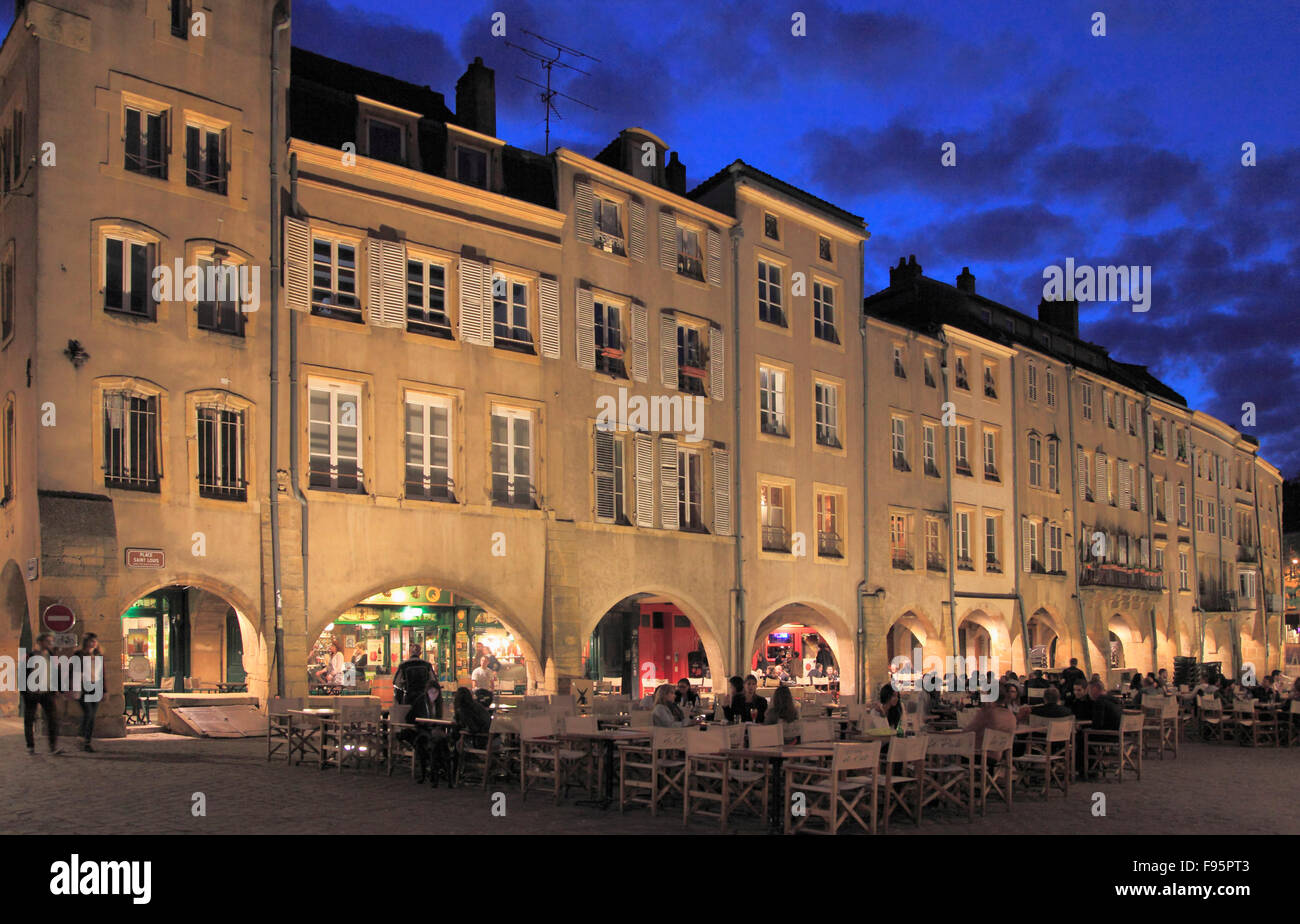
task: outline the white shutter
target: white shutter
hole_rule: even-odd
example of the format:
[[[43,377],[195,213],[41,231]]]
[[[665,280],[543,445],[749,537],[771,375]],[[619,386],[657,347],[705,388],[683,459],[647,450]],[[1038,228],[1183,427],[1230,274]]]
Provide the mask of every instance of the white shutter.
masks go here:
[[[1077,480],[1079,500],[1082,501],[1086,500],[1088,480],[1088,469],[1086,452],[1081,448],[1077,448]]]
[[[1146,470],[1144,465],[1139,465],[1138,470],[1137,499],[1139,512],[1145,512],[1146,484]]]
[[[539,302],[540,346],[543,357],[557,359],[561,357],[560,330],[560,310],[558,280],[544,276],[539,278]]]
[[[660,518],[662,528],[672,530],[679,529],[679,510],[678,459],[676,438],[672,437],[662,437],[659,448],[660,456]]]
[[[367,312],[369,323],[376,326],[383,326],[384,321],[382,308],[383,290],[382,257],[382,241],[368,237],[365,243],[367,294]]]
[[[608,522],[613,522],[615,514],[614,433],[597,426],[594,432],[594,456],[595,466],[594,473],[595,513],[597,519]]]
[[[1165,452],[1167,457],[1173,457],[1175,454],[1175,449],[1172,442],[1173,437],[1171,421],[1167,419],[1163,421],[1164,433],[1164,438]]]
[[[678,389],[677,340],[677,327],[674,313],[670,310],[665,310],[661,315],[660,349],[661,355],[661,374],[663,387],[674,390]]]
[[[309,229],[306,223],[290,217],[285,218],[285,272],[286,304],[289,309],[310,312],[311,246]]]
[[[1022,537],[1023,571],[1028,572],[1032,572],[1031,525],[1031,520],[1026,517],[1022,519]]]
[[[508,292],[507,283],[504,276],[494,275],[490,264],[484,264],[481,279],[480,293],[481,319],[480,328],[481,332],[480,345],[491,347],[495,344],[494,329],[494,286],[499,279],[504,292]]]
[[[575,306],[575,319],[577,362],[580,368],[594,370],[595,366],[594,313],[593,295],[589,289],[578,287],[576,291]]]
[[[1148,541],[1146,537],[1139,537],[1139,560],[1141,567],[1145,568],[1149,567],[1148,546]]]
[[[1118,502],[1121,509],[1129,509],[1131,502],[1131,494],[1132,488],[1130,474],[1130,467],[1126,460],[1117,459],[1119,484],[1118,488],[1119,494]]]
[[[1168,522],[1176,522],[1176,511],[1174,505],[1174,485],[1170,482],[1166,482],[1165,487],[1165,517]]]
[[[709,357],[710,395],[716,400],[722,400],[725,396],[725,351],[723,331],[719,328],[711,326],[709,332]]]
[[[653,496],[653,479],[654,475],[652,443],[648,437],[638,434],[634,439],[635,469],[636,521],[638,526],[653,527],[654,523]]]
[[[632,199],[629,206],[629,250],[632,258],[639,261],[644,261],[646,256],[646,207],[638,200]]]
[[[712,452],[713,471],[714,533],[720,536],[728,536],[732,534],[731,507],[731,481],[729,452],[724,449],[715,448]]]
[[[406,252],[405,243],[398,241],[384,241],[382,245],[382,287],[381,306],[384,326],[402,329],[406,328]]]
[[[1095,465],[1096,469],[1095,476],[1096,484],[1095,501],[1099,504],[1109,503],[1108,482],[1108,460],[1106,455],[1100,451],[1095,454]]]
[[[721,270],[722,258],[721,238],[719,232],[709,227],[707,234],[708,268],[707,272],[709,284],[716,287],[722,286],[722,274]]]
[[[594,219],[594,198],[590,182],[585,177],[576,177],[575,181],[574,194],[574,210],[575,234],[580,241],[589,244],[593,243]]]
[[[634,380],[643,383],[648,381],[648,310],[645,305],[637,301],[633,301],[630,308],[631,320],[631,373]]]
[[[662,268],[672,272],[676,272],[677,266],[677,233],[675,217],[672,211],[662,209],[659,213],[659,255]]]
[[[485,335],[489,337],[487,344],[491,345],[490,330],[485,331],[490,312],[484,304],[483,295],[487,266],[477,261],[462,257],[459,264],[460,312],[460,338],[463,342],[473,344],[483,344]],[[490,278],[487,283],[490,291]],[[487,306],[491,304],[489,299]]]

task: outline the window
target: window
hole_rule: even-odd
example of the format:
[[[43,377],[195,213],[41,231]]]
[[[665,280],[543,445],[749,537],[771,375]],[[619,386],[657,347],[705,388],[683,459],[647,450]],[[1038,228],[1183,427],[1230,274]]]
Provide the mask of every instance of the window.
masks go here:
[[[789,552],[790,548],[790,539],[787,527],[786,496],[786,488],[780,485],[764,484],[760,487],[761,540],[763,551]]]
[[[984,475],[987,480],[999,481],[997,458],[997,435],[995,431],[986,429],[983,433],[984,465]]]
[[[197,305],[197,327],[201,329],[240,337],[244,336],[245,317],[240,300],[241,296],[238,277],[231,272],[239,267],[224,264],[221,255],[213,254],[197,257],[196,262],[204,281],[202,288],[204,295],[212,296],[212,299],[200,299]]]
[[[152,293],[152,275],[156,262],[156,244],[115,233],[104,236],[104,310],[153,319],[156,307]]]
[[[124,110],[124,169],[158,179],[167,179],[166,111],[153,110],[127,105]]]
[[[926,422],[923,426],[923,467],[925,476],[940,477],[940,472],[937,467],[936,447],[937,441],[936,426]]]
[[[777,216],[771,213],[764,213],[764,235],[771,240],[780,241],[779,224]]]
[[[1059,493],[1059,457],[1060,445],[1058,440],[1051,438],[1047,441],[1048,465],[1048,490],[1054,493]]]
[[[1027,400],[1036,402],[1038,399],[1038,371],[1035,363],[1030,362],[1027,367],[1026,385],[1027,389]]]
[[[894,415],[891,419],[892,447],[892,465],[895,470],[906,472],[911,470],[907,458],[906,419]]]
[[[678,389],[687,394],[705,396],[707,391],[705,382],[708,368],[708,352],[705,342],[706,332],[695,324],[677,323],[678,371]]]
[[[958,474],[971,475],[972,471],[970,465],[968,451],[969,425],[960,423],[955,428],[955,469]]]
[[[996,372],[993,364],[987,363],[984,366],[983,388],[985,397],[992,399],[997,399]]]
[[[891,566],[896,569],[909,570],[913,569],[913,558],[911,548],[911,515],[905,514],[890,514],[890,534]]]
[[[816,515],[818,534],[818,556],[838,559],[843,557],[843,545],[839,527],[839,495],[819,491],[816,496]]]
[[[336,239],[323,237],[313,237],[312,313],[319,316],[362,323],[362,312],[357,292],[356,244]]]
[[[1205,531],[1204,501],[1201,497],[1197,497],[1195,501],[1196,515],[1196,529],[1199,531]]]
[[[6,251],[3,261],[0,265],[0,346],[8,341],[14,332],[15,324],[15,264],[13,248],[11,247]]]
[[[1187,514],[1187,490],[1185,484],[1179,484],[1178,489],[1178,524],[1185,527],[1188,523]]]
[[[1152,453],[1160,455],[1165,455],[1165,421],[1160,418],[1154,418],[1152,425]]]
[[[1093,419],[1093,391],[1091,383],[1081,382],[1082,408],[1082,414],[1083,418],[1089,420]]]
[[[625,441],[616,434],[598,427],[594,432],[595,444],[595,467],[596,519],[602,522],[624,524],[628,522],[624,489],[625,481]]]
[[[621,213],[621,203],[612,199],[596,195],[593,199],[593,244],[606,252],[626,257],[625,241]]]
[[[759,320],[783,327],[788,326],[783,306],[782,271],[781,266],[759,259],[758,264],[758,298]]]
[[[1103,398],[1103,402],[1105,410],[1106,426],[1112,429],[1115,429],[1115,408],[1116,396],[1112,393],[1106,393]]]
[[[448,312],[447,267],[443,262],[408,254],[406,270],[406,310],[408,331],[450,339],[454,337]]]
[[[1040,541],[1040,523],[1032,519],[1025,519],[1025,550],[1028,557],[1025,570],[1037,573],[1041,573],[1044,569],[1042,563]]]
[[[1176,430],[1177,436],[1177,461],[1187,463],[1187,454],[1186,433],[1181,427]]]
[[[522,352],[533,352],[533,345],[529,322],[530,283],[496,274],[493,280],[494,345],[501,348]]]
[[[783,437],[788,436],[786,409],[786,373],[782,370],[764,365],[760,367],[759,379],[760,401],[760,425],[763,433]]]
[[[1084,500],[1091,502],[1094,501],[1094,481],[1092,475],[1092,464],[1091,455],[1081,448],[1078,452],[1080,469],[1079,476]]]
[[[678,448],[678,500],[679,530],[704,532],[702,500],[702,478],[701,455],[697,452]]]
[[[955,386],[966,391],[970,390],[967,368],[967,358],[959,353],[955,358]]]
[[[813,291],[814,336],[819,339],[838,344],[839,340],[835,324],[835,292],[834,287],[814,280]]]
[[[941,525],[939,519],[934,517],[927,517],[925,521],[925,545],[927,570],[936,571],[945,571],[943,548],[941,542]]]
[[[1047,528],[1048,550],[1048,556],[1047,569],[1049,573],[1058,574],[1063,572],[1063,528],[1058,524],[1049,524]]]
[[[195,124],[186,124],[186,186],[207,190],[224,196],[227,190],[225,141],[225,131]]]
[[[594,300],[593,305],[594,316],[595,358],[595,367],[598,372],[625,379],[628,377],[624,360],[624,345],[622,333],[623,328],[621,307],[603,300]]]
[[[838,386],[814,380],[815,404],[815,432],[817,444],[833,448],[841,448],[838,426]]]
[[[438,501],[455,501],[454,478],[451,440],[452,400],[446,397],[408,392],[405,401],[406,432],[405,496],[411,499]]]
[[[222,405],[204,404],[197,407],[198,484],[200,496],[219,499],[244,501],[247,496],[247,484],[244,473],[245,412]]]
[[[956,532],[955,539],[958,570],[974,570],[971,557],[970,520],[970,513],[966,511],[957,511],[956,516]]]
[[[374,159],[400,165],[405,163],[405,129],[403,125],[372,117],[367,117],[366,124],[367,156]]]
[[[1245,599],[1254,600],[1255,596],[1256,576],[1254,572],[1244,571],[1239,574],[1239,583],[1240,595]]]
[[[170,31],[173,36],[183,39],[188,39],[191,0],[170,0]]]
[[[700,241],[700,231],[690,228],[678,223],[677,228],[677,273],[700,281],[705,280],[703,254]]]
[[[895,377],[902,379],[907,378],[904,360],[904,347],[897,344],[893,346],[893,370]]]
[[[933,356],[926,354],[923,359],[923,374],[924,384],[929,387],[936,387],[936,381],[933,370]]]
[[[1208,532],[1217,532],[1215,501],[1206,501]],[[1201,501],[1198,497],[1198,507]]]
[[[819,236],[818,241],[818,248],[819,258],[824,261],[829,263],[833,262],[833,253],[830,239],[824,236]]]
[[[106,487],[153,492],[158,492],[160,485],[158,417],[158,397],[129,390],[104,392],[104,453],[103,468]]]
[[[1179,552],[1179,589],[1185,591],[1189,591],[1188,574],[1188,555],[1184,552]]]
[[[1003,570],[1001,564],[999,535],[1000,531],[1000,517],[993,515],[985,515],[985,571],[999,573]]]
[[[1054,370],[1049,367],[1045,372],[1046,394],[1046,403],[1049,408],[1056,408],[1056,376]]]
[[[1161,581],[1162,587],[1164,586],[1163,575],[1165,568],[1165,551],[1163,547],[1158,547],[1154,549],[1154,570],[1161,574]]]
[[[311,379],[309,386],[309,485],[315,488],[364,493],[364,484],[361,449],[361,386],[351,383],[334,383]]]
[[[459,182],[486,190],[489,184],[488,169],[488,153],[481,149],[460,145],[456,145],[456,160],[457,178]]]
[[[1130,435],[1134,435],[1136,431],[1133,412],[1133,403],[1127,400],[1123,400],[1123,414],[1124,428]]]
[[[491,439],[492,501],[497,505],[535,508],[533,462],[533,416],[531,411],[493,405],[491,411]]]
[[[1028,439],[1028,464],[1029,486],[1034,487],[1042,487],[1042,441],[1040,437],[1031,434]]]

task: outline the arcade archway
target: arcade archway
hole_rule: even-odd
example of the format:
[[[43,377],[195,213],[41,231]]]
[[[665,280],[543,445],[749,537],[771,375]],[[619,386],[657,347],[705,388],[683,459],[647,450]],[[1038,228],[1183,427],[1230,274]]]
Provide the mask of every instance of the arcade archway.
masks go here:
[[[0,572],[0,650],[12,657],[16,657],[19,648],[30,648],[32,633],[24,577],[16,562],[9,560]],[[0,715],[17,715],[20,696],[17,691],[0,691]]]
[[[707,629],[689,615],[685,606],[668,595],[645,592],[627,596],[611,607],[601,617],[584,645],[583,658],[585,676],[595,682],[598,690],[626,694],[636,699],[651,694],[660,684],[685,678],[701,691],[711,691],[725,682],[721,675],[715,679],[708,652],[711,641]]]
[[[1029,652],[1028,669],[1053,669],[1058,667],[1058,645],[1060,637],[1051,614],[1039,607],[1027,621],[1027,645]]]

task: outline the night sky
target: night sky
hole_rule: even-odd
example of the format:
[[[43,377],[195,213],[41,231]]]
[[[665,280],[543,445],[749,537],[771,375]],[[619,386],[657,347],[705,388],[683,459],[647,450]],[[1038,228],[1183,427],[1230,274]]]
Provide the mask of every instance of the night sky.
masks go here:
[[[914,253],[928,275],[949,282],[968,264],[982,294],[1033,315],[1042,293],[1044,266],[1064,263],[1150,265],[1154,276],[1150,311],[1144,314],[1118,303],[1081,305],[1082,334],[1123,361],[1146,364],[1191,404],[1239,427],[1244,402],[1254,402],[1263,454],[1289,477],[1300,473],[1300,184],[1300,4],[1292,2],[929,2],[855,4],[805,0],[782,4],[746,2],[459,2],[294,0],[294,44],[442,91],[454,108],[454,81],[476,54],[497,71],[498,134],[513,145],[543,150],[542,109],[534,88],[515,76],[544,80],[537,64],[491,35],[491,13],[504,11],[509,41],[540,48],[525,28],[601,59],[575,62],[592,76],[557,69],[557,88],[596,107],[594,112],[560,99],[563,120],[552,124],[552,142],[593,156],[624,127],[639,125],[661,136],[687,166],[689,189],[737,157],[866,218],[871,237],[866,246],[866,292],[886,287],[890,263]],[[948,140],[957,144],[957,167],[940,167],[940,146]],[[807,37],[791,36],[791,13],[806,13]],[[1242,143],[1254,142],[1258,166],[1242,166]],[[1106,13],[1106,37],[1091,35],[1096,10]]]

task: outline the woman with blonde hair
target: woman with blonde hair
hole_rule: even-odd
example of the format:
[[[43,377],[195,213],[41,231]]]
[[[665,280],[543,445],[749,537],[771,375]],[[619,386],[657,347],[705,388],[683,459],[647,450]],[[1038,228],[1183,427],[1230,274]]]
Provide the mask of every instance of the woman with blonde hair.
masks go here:
[[[684,711],[674,700],[675,688],[672,684],[664,683],[656,689],[653,698],[653,704],[652,725],[658,727],[672,727],[690,725],[691,721]]]

